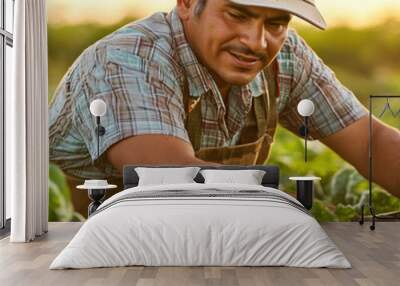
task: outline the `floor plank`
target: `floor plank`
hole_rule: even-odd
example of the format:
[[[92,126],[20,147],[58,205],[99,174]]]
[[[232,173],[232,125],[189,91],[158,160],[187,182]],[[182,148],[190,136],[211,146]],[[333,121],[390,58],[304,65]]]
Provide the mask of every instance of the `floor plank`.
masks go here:
[[[315,269],[280,267],[128,267],[75,270],[65,270],[49,271],[48,267],[57,254],[62,250],[80,228],[81,223],[49,223],[49,233],[31,243],[10,243],[8,238],[0,239],[0,285],[4,286],[31,285],[71,286],[80,285],[88,286],[93,285],[177,286],[185,285],[202,286],[214,286],[218,285],[237,286],[296,285],[312,286],[325,285],[383,286],[399,285],[398,278],[400,271],[400,222],[380,222],[375,231],[370,231],[368,225],[361,226],[356,223],[327,223],[322,225],[330,237],[344,253],[352,264],[353,269]]]

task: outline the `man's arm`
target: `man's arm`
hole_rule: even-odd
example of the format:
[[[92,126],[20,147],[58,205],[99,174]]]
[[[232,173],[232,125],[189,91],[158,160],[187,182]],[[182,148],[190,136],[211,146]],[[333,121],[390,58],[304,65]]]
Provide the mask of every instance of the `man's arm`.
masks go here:
[[[219,166],[220,164],[204,161],[196,158],[192,145],[177,137],[164,135],[151,134],[141,135],[133,136],[118,142],[110,147],[107,151],[107,158],[111,164],[121,172],[125,164],[149,164],[158,165],[162,164],[193,165],[206,165]]]
[[[400,132],[377,119],[373,117],[372,125],[373,159],[373,181],[394,195],[400,198]],[[320,140],[356,168],[364,177],[368,178],[368,164],[369,160],[368,153],[368,140],[369,120],[368,116],[364,116],[359,120],[340,131],[334,134]]]

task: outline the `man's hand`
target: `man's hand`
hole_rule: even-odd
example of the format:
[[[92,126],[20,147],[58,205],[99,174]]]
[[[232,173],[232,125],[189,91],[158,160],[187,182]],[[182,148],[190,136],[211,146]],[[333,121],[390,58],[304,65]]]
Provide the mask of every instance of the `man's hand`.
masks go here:
[[[121,172],[122,172],[123,166],[129,164],[150,164],[157,165],[161,164],[194,165],[214,165],[219,166],[219,164],[208,162],[196,158],[192,145],[181,139],[171,136],[151,134],[139,135],[128,138],[118,142],[109,148],[107,152],[107,158],[111,164]]]
[[[373,181],[385,189],[400,198],[400,132],[377,119],[373,117],[372,125],[373,157]],[[368,152],[368,141],[369,117],[365,116],[339,132],[320,140],[356,168],[364,177],[368,178],[368,165],[369,161]]]

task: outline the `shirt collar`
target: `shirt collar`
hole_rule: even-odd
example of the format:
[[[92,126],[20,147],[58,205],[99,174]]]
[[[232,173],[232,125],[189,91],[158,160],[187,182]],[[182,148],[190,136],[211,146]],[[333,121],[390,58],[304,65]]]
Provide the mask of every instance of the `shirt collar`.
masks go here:
[[[169,20],[171,27],[174,44],[176,49],[181,66],[183,67],[187,77],[190,95],[194,97],[198,97],[213,89],[216,85],[211,75],[204,66],[200,64],[198,60],[186,39],[182,23],[179,17],[176,7],[167,16]],[[254,97],[259,96],[265,92],[266,88],[262,79],[261,73],[259,73],[253,81],[246,85],[233,87],[232,89],[240,89],[244,102],[246,101],[244,97],[249,97],[250,93]]]

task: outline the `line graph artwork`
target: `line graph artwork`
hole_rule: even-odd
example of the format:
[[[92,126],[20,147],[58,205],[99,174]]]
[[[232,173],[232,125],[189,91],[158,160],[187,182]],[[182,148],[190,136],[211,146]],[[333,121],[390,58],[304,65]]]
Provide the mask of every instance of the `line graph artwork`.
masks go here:
[[[372,220],[372,224],[370,225],[370,229],[373,230],[375,229],[375,225],[376,219],[392,219],[389,217],[385,217],[377,214],[372,200],[372,192],[373,170],[373,156],[372,152],[373,148],[372,131],[372,122],[373,104],[374,100],[381,100],[386,99],[384,106],[378,117],[381,118],[387,114],[389,114],[394,118],[400,117],[400,107],[398,111],[396,111],[392,104],[391,106],[391,101],[399,100],[400,105],[400,95],[369,95],[369,140],[368,145],[369,153],[368,157],[369,157],[368,171],[369,189],[368,207],[371,215]],[[365,205],[363,203],[361,206],[360,220],[359,223],[362,224],[364,223],[364,209]]]
[[[397,112],[393,110],[393,109],[390,104],[390,97],[386,97],[386,102],[383,109],[379,115],[377,116],[380,118],[382,118],[385,114],[386,112],[390,112],[392,116],[396,118],[396,117],[400,117],[400,108]]]

